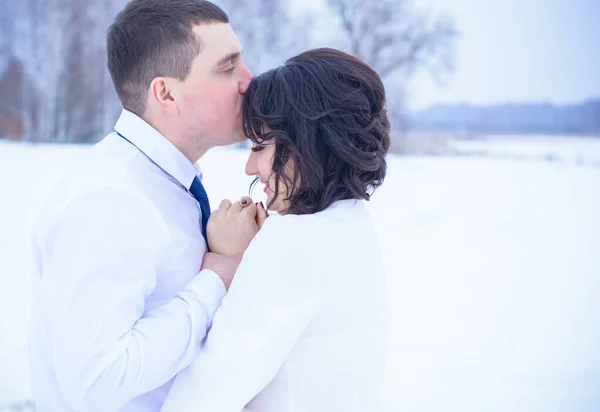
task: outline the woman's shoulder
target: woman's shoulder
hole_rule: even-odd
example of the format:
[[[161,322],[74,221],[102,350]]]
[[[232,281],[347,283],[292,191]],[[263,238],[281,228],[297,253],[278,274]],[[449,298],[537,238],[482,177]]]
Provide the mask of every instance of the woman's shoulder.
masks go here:
[[[309,234],[314,230],[315,222],[315,215],[285,215],[273,214],[266,219],[259,233],[269,237],[282,240],[285,239],[292,239]]]
[[[317,242],[321,239],[332,236],[336,237],[345,236],[345,232],[350,231],[355,231],[363,223],[370,223],[370,217],[362,201],[352,200],[345,200],[336,202],[326,209],[320,212],[312,214],[296,215],[293,214],[281,215],[276,214],[269,217],[265,222],[261,231],[271,238],[276,238],[290,242],[299,241],[303,243],[310,241]]]

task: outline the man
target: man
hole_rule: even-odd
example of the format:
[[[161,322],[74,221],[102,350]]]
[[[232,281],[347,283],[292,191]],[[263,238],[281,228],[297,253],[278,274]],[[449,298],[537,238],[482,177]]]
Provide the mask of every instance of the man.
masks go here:
[[[38,278],[35,294],[30,337],[30,360],[37,411],[157,411],[161,407],[175,375],[194,359],[239,263],[239,256],[206,255],[205,228],[210,209],[195,162],[212,147],[242,141],[241,102],[252,75],[243,62],[241,45],[229,25],[227,15],[211,2],[195,0],[133,0],[117,15],[107,34],[108,67],[124,109],[113,131],[89,151],[56,188],[44,210],[32,238]],[[236,213],[237,220],[252,215],[252,203],[247,214]],[[254,226],[254,217],[239,224]]]

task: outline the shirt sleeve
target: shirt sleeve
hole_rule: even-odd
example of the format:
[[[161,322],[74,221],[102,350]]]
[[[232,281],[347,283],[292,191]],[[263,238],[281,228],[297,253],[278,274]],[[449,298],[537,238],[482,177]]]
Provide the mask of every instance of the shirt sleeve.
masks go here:
[[[202,271],[174,298],[162,306],[146,312],[145,301],[156,287],[156,265],[168,234],[161,217],[150,203],[138,194],[116,189],[106,189],[93,192],[71,202],[60,213],[40,239],[39,246],[43,267],[41,283],[43,304],[47,311],[49,341],[57,380],[63,395],[74,411],[116,411],[130,400],[167,382],[194,359],[225,293],[225,289],[219,278],[211,271]]]
[[[271,381],[279,370],[308,324],[318,312],[321,300],[317,272],[311,268],[312,254],[308,247],[300,247],[289,239],[299,239],[301,235],[286,217],[271,216],[245,253],[228,293],[216,314],[212,328],[200,353],[191,365],[178,374],[161,411],[168,412],[205,411],[238,412]]]

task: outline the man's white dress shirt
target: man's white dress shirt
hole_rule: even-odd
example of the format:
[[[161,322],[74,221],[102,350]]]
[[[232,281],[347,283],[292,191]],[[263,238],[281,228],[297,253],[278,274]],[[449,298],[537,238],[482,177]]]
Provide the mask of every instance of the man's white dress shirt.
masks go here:
[[[194,362],[177,376],[163,408],[162,412],[338,412],[374,412],[378,410],[386,360],[389,320],[386,288],[376,233],[363,201],[345,200],[336,203],[323,212],[312,215],[274,215],[269,217],[245,253],[228,293],[216,314],[205,344]]]
[[[206,246],[201,232],[199,206],[188,190],[199,170],[162,135],[133,113],[124,110],[114,129],[131,142],[112,132],[89,151],[56,187],[40,218],[33,236],[33,247],[37,279],[30,331],[29,348],[33,390],[38,412],[86,411],[115,411],[136,412],[159,411],[175,375],[194,359],[225,293],[223,283],[213,272],[200,269]]]

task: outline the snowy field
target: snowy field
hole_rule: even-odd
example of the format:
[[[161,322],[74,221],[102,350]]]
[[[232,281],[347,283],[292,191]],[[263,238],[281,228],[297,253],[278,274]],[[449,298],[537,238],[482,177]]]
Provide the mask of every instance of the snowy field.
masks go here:
[[[589,137],[550,138],[543,136],[521,138],[511,135],[497,135],[484,140],[464,140],[450,141],[449,148],[465,155],[484,155],[490,157],[527,161],[534,160],[548,161],[586,166],[600,167],[600,156],[598,152],[599,138]]]
[[[387,412],[595,412],[600,411],[600,139],[538,139],[459,143],[493,157],[390,157],[388,178],[369,205],[378,227],[384,251],[393,316],[392,344],[384,397]],[[86,147],[17,145],[0,141],[0,406],[0,411],[27,410],[25,403],[30,396],[25,348],[25,335],[30,299],[29,232],[45,198],[60,175]],[[213,206],[224,197],[237,198],[247,193],[248,178],[243,174],[246,153],[239,150],[217,150],[209,153],[201,163]]]

